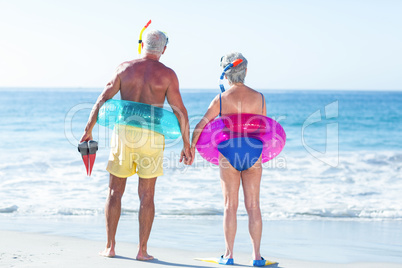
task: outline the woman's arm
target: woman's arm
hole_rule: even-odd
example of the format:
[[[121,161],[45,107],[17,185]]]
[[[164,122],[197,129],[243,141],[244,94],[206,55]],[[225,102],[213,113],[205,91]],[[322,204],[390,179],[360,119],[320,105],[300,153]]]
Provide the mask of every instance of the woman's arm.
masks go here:
[[[263,116],[267,116],[266,102],[265,97],[263,94]]]
[[[193,132],[192,140],[191,145],[192,158],[191,165],[194,161],[195,157],[195,147],[197,143],[202,131],[206,124],[217,117],[219,114],[220,108],[220,104],[219,95],[217,95],[214,99],[209,106],[207,111],[203,117],[200,121],[196,126]]]

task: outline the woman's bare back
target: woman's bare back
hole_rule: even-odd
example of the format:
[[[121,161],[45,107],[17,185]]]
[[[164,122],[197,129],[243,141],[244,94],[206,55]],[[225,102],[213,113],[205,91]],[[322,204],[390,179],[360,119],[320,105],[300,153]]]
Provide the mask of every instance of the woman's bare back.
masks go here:
[[[248,113],[252,114],[267,115],[264,111],[265,105],[265,100],[262,95],[262,94],[242,84],[243,85],[236,85],[232,86],[229,90],[221,94],[221,101],[222,109],[221,111],[222,115],[232,114],[239,113]]]

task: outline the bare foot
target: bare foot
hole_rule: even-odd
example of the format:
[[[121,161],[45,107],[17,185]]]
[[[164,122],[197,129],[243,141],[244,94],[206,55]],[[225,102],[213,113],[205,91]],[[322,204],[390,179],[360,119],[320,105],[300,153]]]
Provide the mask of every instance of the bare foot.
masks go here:
[[[109,258],[115,257],[115,253],[114,249],[110,248],[107,248],[103,251],[99,252],[99,256],[100,255],[104,257],[111,257]]]
[[[142,254],[138,253],[136,259],[142,261],[146,261],[153,260],[154,258],[153,256],[149,255],[146,253],[147,254]]]

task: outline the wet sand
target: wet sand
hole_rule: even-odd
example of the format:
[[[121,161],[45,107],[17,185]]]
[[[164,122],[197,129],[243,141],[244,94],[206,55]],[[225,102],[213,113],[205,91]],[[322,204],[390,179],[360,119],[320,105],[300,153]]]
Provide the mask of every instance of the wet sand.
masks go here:
[[[116,247],[116,252],[117,256],[113,258],[107,258],[99,256],[98,253],[104,247],[104,243],[100,241],[95,241],[69,237],[47,235],[43,234],[8,231],[0,231],[0,267],[115,267],[223,267],[217,264],[198,261],[193,258],[199,258],[215,256],[216,252],[197,251],[196,246],[187,250],[181,250],[169,248],[157,248],[153,247],[149,248],[149,253],[155,256],[156,260],[145,262],[136,260],[136,245],[132,243],[118,243]],[[311,268],[360,267],[402,267],[402,264],[390,263],[349,263],[345,264],[316,262],[304,261],[270,257],[270,260],[279,262],[278,267],[307,267]],[[243,253],[237,253],[235,260],[235,266],[251,266],[250,255]]]

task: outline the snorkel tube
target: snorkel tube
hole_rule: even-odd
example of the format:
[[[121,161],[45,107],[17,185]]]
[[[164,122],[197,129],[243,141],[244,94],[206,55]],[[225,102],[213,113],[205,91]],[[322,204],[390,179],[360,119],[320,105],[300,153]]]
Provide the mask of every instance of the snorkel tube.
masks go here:
[[[151,24],[151,20],[149,20],[147,24],[143,27],[140,33],[139,40],[138,53],[141,54],[141,52],[142,44],[141,46],[142,40],[142,35],[146,28]]]
[[[227,70],[233,67],[235,67],[240,64],[240,63],[244,61],[241,59],[237,59],[235,60],[231,63],[225,67],[220,77],[220,88],[223,94],[224,91],[225,93],[225,89],[223,85],[223,81],[225,74]]]

